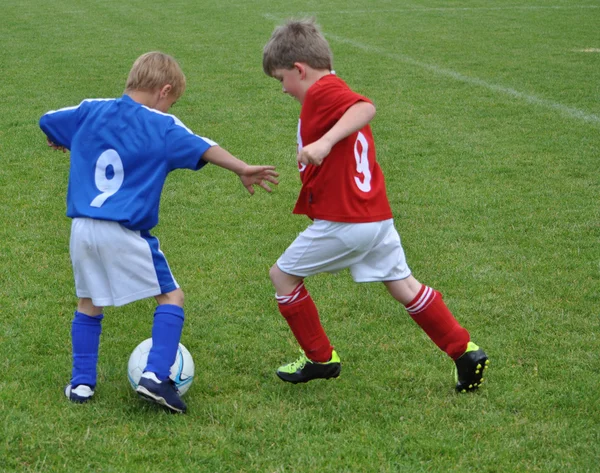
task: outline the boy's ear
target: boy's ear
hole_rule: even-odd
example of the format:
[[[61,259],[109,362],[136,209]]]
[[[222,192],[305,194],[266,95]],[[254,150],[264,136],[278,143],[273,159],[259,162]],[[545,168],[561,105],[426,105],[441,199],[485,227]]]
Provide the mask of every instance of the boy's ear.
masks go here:
[[[294,68],[298,71],[300,75],[300,79],[302,80],[306,78],[306,68],[304,64],[299,62],[295,62],[297,63],[294,63]]]
[[[172,89],[172,86],[169,84],[165,84],[160,90],[159,96],[162,100],[162,98],[166,98],[168,96]]]

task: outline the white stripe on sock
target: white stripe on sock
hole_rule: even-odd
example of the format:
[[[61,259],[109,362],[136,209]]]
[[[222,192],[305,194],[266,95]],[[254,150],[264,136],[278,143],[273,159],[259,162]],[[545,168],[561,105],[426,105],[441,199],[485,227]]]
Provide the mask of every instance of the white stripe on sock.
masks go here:
[[[280,304],[290,304],[304,300],[307,296],[302,297],[304,298],[298,299],[298,298],[302,289],[304,288],[304,284],[300,283],[294,290],[291,294],[282,296],[275,294],[276,301]]]
[[[434,293],[432,288],[426,286],[421,296],[417,302],[411,306],[406,308],[409,313],[416,313],[426,308],[433,299]]]

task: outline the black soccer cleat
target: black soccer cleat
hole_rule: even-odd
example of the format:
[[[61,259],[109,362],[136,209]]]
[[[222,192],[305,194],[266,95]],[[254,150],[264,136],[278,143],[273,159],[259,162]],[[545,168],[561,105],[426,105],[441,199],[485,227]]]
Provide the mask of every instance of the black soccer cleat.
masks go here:
[[[289,382],[294,384],[307,382],[314,379],[324,379],[337,378],[341,371],[341,362],[339,357],[335,350],[332,352],[332,356],[330,360],[322,363],[313,361],[308,358],[305,353],[301,350],[301,355],[299,359],[291,363],[279,367],[276,373],[278,377],[284,381]]]
[[[470,392],[477,390],[484,380],[483,376],[488,367],[490,362],[485,352],[472,342],[469,341],[466,352],[455,361],[456,366],[455,370],[456,390],[460,393]]]

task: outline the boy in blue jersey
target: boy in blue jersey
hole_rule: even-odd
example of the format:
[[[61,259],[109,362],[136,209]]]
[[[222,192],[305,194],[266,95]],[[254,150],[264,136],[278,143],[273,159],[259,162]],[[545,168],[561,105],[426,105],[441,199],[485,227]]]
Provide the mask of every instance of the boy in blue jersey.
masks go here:
[[[151,52],[138,57],[130,71],[124,95],[117,99],[87,99],[76,106],[48,112],[41,117],[40,126],[52,148],[71,152],[66,215],[72,219],[70,249],[78,304],[72,323],[73,366],[71,379],[65,390],[66,397],[75,402],[86,402],[93,396],[97,377],[97,366],[103,307],[123,305],[143,298],[154,297],[157,301],[152,330],[152,346],[145,371],[136,390],[140,395],[174,412],[183,413],[187,409],[169,375],[171,366],[174,362],[184,322],[184,295],[172,274],[157,239],[149,233],[157,225],[160,196],[168,173],[176,169],[198,170],[209,162],[236,173],[251,195],[255,184],[270,192],[269,183],[277,184],[275,168],[271,166],[251,166],[238,159],[209,139],[196,135],[168,111],[185,91],[185,77],[174,57],[158,52]]]

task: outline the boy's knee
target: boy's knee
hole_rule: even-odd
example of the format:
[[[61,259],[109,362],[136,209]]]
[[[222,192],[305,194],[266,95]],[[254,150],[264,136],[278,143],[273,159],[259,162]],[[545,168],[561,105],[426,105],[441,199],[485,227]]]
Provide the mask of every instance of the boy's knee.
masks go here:
[[[77,307],[77,311],[83,314],[90,316],[99,316],[104,312],[102,307],[95,306],[90,298],[80,298]]]
[[[302,282],[304,278],[286,273],[283,271],[275,264],[271,268],[269,272],[270,277],[273,285],[278,295],[286,295],[292,293],[296,288]]]
[[[384,283],[390,293],[396,300],[405,305],[411,302],[421,289],[421,283],[417,281],[412,275],[407,278],[402,280],[388,281]]]
[[[281,271],[278,267],[276,263],[270,268],[269,272],[269,276],[271,281],[275,286],[276,281],[278,278]]]
[[[165,294],[161,294],[155,297],[156,300],[159,305],[167,304],[174,305],[181,307],[185,306],[184,305],[184,292],[179,288],[175,290]]]

